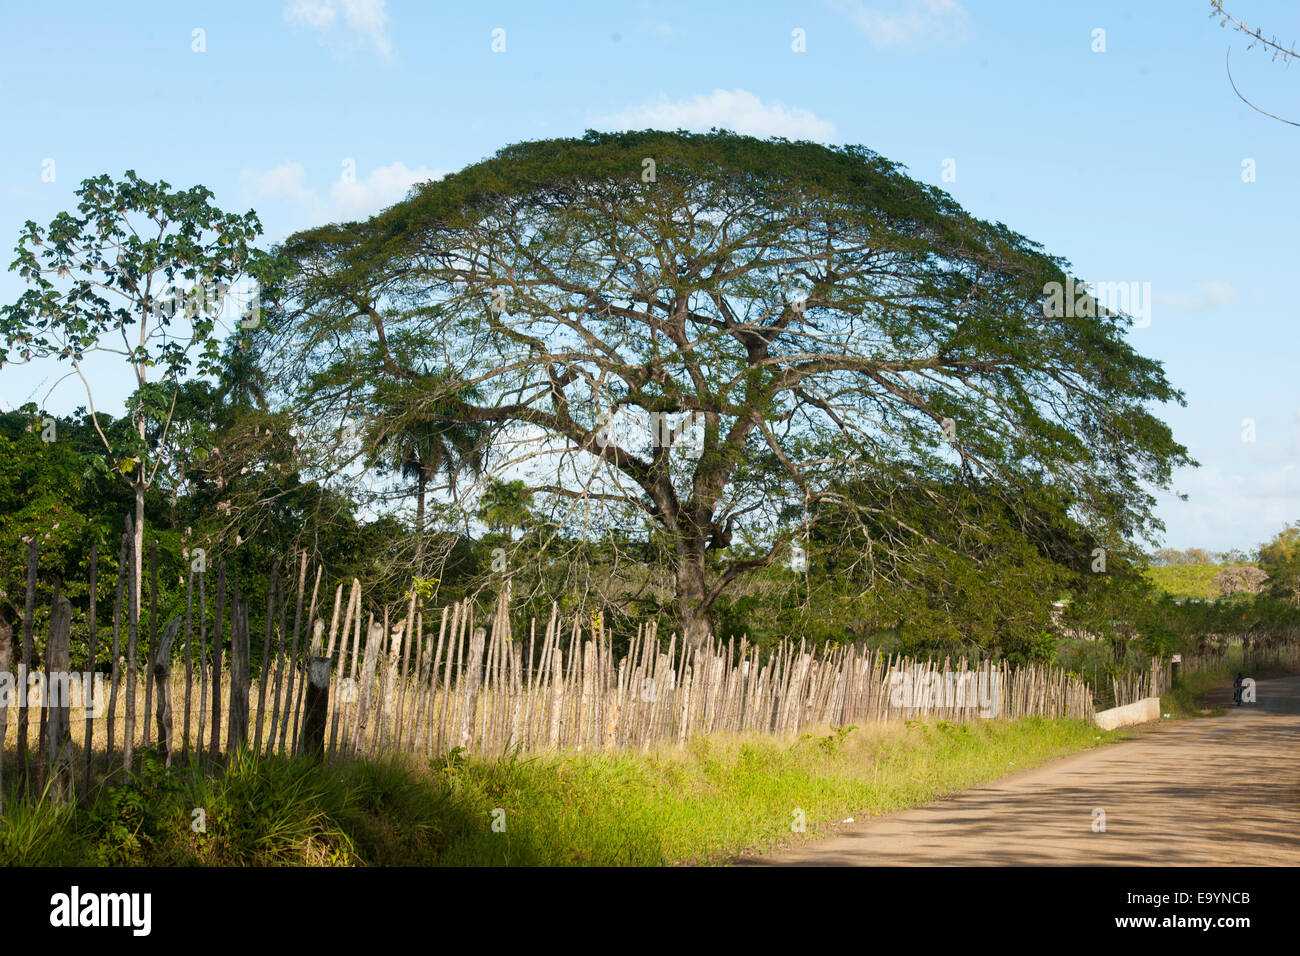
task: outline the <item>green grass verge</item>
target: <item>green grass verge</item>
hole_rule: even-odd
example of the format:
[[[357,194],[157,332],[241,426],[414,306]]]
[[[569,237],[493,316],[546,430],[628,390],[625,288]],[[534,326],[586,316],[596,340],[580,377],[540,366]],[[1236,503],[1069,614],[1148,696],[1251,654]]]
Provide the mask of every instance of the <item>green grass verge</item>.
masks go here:
[[[163,767],[147,752],[144,770],[126,784],[105,790],[91,806],[73,810],[8,793],[0,826],[0,865],[651,865],[722,862],[741,852],[759,850],[793,839],[811,839],[850,814],[858,820],[911,807],[1122,735],[1103,733],[1087,723],[1028,719],[962,725],[909,723],[809,734],[797,741],[755,737],[703,738],[687,746],[645,754],[573,754],[477,761],[457,752],[423,765],[397,759],[348,761],[319,768],[301,761],[239,759],[215,774]],[[798,810],[806,821],[806,833],[791,834]]]

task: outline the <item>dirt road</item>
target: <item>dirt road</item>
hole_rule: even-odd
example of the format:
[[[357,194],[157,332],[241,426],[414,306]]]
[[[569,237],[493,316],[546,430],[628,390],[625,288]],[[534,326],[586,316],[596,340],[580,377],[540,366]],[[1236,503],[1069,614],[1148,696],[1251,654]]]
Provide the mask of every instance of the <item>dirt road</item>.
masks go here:
[[[1222,716],[1171,722],[1149,729],[1136,739],[1077,754],[921,808],[842,827],[828,838],[737,861],[737,865],[1247,865],[1300,865],[1300,676],[1258,682],[1256,705],[1233,706]],[[1094,809],[1105,810],[1105,832],[1094,832]]]

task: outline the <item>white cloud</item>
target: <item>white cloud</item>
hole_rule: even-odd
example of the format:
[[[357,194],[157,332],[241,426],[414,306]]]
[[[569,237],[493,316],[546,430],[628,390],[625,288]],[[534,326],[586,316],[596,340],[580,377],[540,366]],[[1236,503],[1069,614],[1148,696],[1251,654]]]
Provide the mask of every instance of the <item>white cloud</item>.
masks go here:
[[[302,163],[293,162],[279,165],[263,172],[247,169],[241,172],[240,183],[246,194],[260,198],[266,198],[297,201],[310,201],[315,199],[314,195],[305,185],[306,172]]]
[[[392,60],[393,46],[388,31],[389,16],[386,10],[386,0],[285,0],[284,17],[288,21],[320,32],[327,43],[349,45],[358,43],[369,46],[385,60]]]
[[[849,17],[852,22],[868,39],[873,46],[879,49],[937,43],[945,46],[964,42],[969,32],[969,15],[957,0],[900,0],[889,11],[868,5],[861,0],[833,0],[832,6]]]
[[[1227,283],[1215,279],[1197,284],[1202,293],[1198,295],[1188,295],[1179,293],[1171,294],[1157,293],[1155,298],[1162,305],[1192,309],[1201,309],[1219,307],[1229,304],[1236,296],[1237,290]]]
[[[1179,501],[1164,493],[1158,493],[1158,513],[1167,525],[1166,542],[1179,547],[1197,546],[1219,551],[1240,548],[1247,551],[1272,537],[1283,524],[1300,516],[1300,468],[1293,462],[1272,466],[1241,467],[1242,461],[1226,469],[1213,465],[1203,465],[1201,469],[1181,472],[1176,480],[1176,490],[1188,495],[1188,501]]]
[[[716,127],[732,130],[738,133],[763,137],[774,136],[826,142],[834,136],[834,124],[819,118],[806,109],[788,107],[778,102],[764,104],[759,97],[741,88],[731,91],[718,89],[709,94],[701,94],[689,100],[670,101],[664,94],[657,101],[609,116],[602,121],[603,125],[620,129],[707,130]]]
[[[240,182],[247,197],[256,200],[286,203],[294,207],[293,218],[296,224],[347,221],[366,218],[403,199],[411,187],[418,183],[441,178],[447,172],[422,166],[409,169],[402,161],[375,168],[365,177],[341,175],[330,184],[327,196],[323,196],[307,185],[307,174],[302,162],[288,162],[264,171],[246,169],[241,173]]]
[[[399,161],[387,166],[375,168],[365,179],[349,181],[342,179],[336,180],[330,187],[331,205],[342,213],[345,218],[354,219],[368,216],[403,199],[412,186],[420,182],[441,178],[448,172],[444,170],[437,171],[421,166],[411,170]]]

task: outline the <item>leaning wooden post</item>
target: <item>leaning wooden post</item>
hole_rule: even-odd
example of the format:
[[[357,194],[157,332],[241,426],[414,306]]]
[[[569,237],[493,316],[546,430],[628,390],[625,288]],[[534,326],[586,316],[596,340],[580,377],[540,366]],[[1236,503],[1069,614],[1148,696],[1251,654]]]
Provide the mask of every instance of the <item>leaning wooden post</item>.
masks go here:
[[[244,746],[247,740],[249,712],[249,658],[250,650],[247,600],[239,595],[237,583],[234,604],[230,674],[230,696],[227,747],[228,754],[233,754]]]
[[[165,766],[171,766],[174,751],[173,718],[170,681],[173,644],[181,623],[179,614],[166,624],[162,638],[156,646],[155,655],[151,669],[154,682],[157,686],[156,717],[158,732],[158,746],[165,759]]]
[[[308,662],[302,736],[298,751],[318,760],[323,755],[325,730],[327,723],[328,702],[330,678],[330,659],[326,657],[311,657]]]

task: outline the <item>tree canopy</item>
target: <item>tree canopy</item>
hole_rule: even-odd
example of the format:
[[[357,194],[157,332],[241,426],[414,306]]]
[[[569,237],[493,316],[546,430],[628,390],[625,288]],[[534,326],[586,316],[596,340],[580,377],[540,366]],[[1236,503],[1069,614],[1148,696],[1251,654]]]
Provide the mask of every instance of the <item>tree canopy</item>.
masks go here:
[[[1065,309],[1048,307],[1047,289],[1068,279],[1068,264],[1006,227],[969,216],[955,201],[869,150],[714,133],[636,132],[517,144],[446,179],[421,185],[405,200],[370,220],[299,233],[281,249],[296,265],[278,334],[280,370],[307,385],[295,398],[310,418],[332,422],[374,414],[358,400],[376,375],[420,384],[436,366],[455,387],[411,388],[406,413],[435,407],[440,418],[493,430],[492,475],[524,481],[535,505],[583,528],[657,533],[666,541],[682,625],[693,641],[710,634],[709,610],[732,582],[747,572],[775,563],[834,510],[868,524],[909,519],[900,502],[950,508],[938,494],[849,497],[840,490],[849,478],[922,491],[953,482],[996,498],[1023,516],[1045,497],[1061,502],[1106,547],[1158,529],[1151,489],[1167,487],[1172,469],[1191,460],[1148,406],[1182,400],[1157,362],[1139,355],[1124,338],[1130,318],[1101,307],[1085,292]]]

